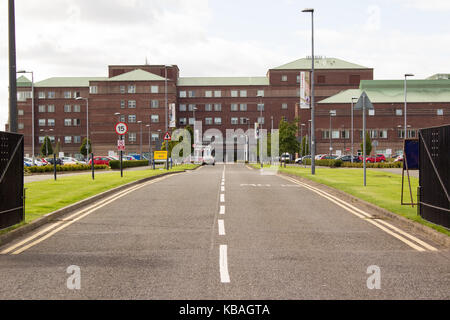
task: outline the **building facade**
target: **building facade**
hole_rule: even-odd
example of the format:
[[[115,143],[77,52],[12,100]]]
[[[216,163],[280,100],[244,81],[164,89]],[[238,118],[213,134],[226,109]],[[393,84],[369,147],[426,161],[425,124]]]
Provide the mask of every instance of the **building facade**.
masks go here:
[[[79,154],[82,141],[88,133],[95,154],[104,155],[117,150],[117,135],[114,130],[115,123],[122,121],[128,124],[129,130],[125,138],[127,153],[149,152],[149,141],[154,149],[158,146],[166,129],[166,105],[176,104],[176,126],[180,128],[201,120],[204,131],[210,128],[219,128],[225,138],[227,129],[241,129],[245,131],[257,121],[265,129],[277,128],[281,120],[292,121],[298,118],[298,135],[309,137],[311,110],[299,108],[301,71],[308,73],[311,69],[311,58],[304,58],[268,70],[265,77],[180,77],[180,71],[177,65],[110,65],[107,77],[70,77],[52,78],[34,83],[34,120],[35,152],[37,156],[45,136],[50,136],[54,149],[58,143],[58,150],[72,156]],[[315,58],[315,113],[316,153],[350,154],[351,150],[351,100],[360,96],[364,90],[376,108],[367,115],[367,127],[374,143],[373,152],[394,154],[402,149],[404,114],[404,82],[400,80],[382,81],[373,79],[373,69],[334,58]],[[408,137],[417,137],[417,129],[450,123],[450,79],[441,75],[436,75],[424,80],[407,80],[407,111]],[[18,117],[19,133],[25,134],[25,154],[32,155],[32,113],[31,82],[23,76],[18,79]],[[358,152],[362,138],[361,111],[354,111],[353,152]],[[330,110],[336,115],[330,117]]]

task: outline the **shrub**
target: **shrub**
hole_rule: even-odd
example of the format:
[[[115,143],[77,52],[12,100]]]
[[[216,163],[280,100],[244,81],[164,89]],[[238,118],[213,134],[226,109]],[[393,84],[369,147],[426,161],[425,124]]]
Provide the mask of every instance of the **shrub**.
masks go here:
[[[355,163],[347,162],[343,162],[340,160],[315,160],[315,164],[318,166],[342,167],[360,168],[364,167],[362,162],[358,163],[354,162]],[[377,163],[366,163],[366,167],[369,168],[402,168],[403,164],[402,162],[379,162]],[[311,163],[311,159],[306,159],[305,163],[308,165],[312,164]]]
[[[149,161],[147,160],[129,160],[127,161],[123,161],[122,164],[122,168],[126,168],[144,166],[148,166]],[[113,169],[120,169],[120,160],[112,160],[108,163],[112,170]]]
[[[91,165],[57,165],[56,167],[56,171],[84,171],[91,170]],[[39,166],[27,167],[25,171],[33,173],[53,172],[55,166],[51,165],[46,165],[48,166]],[[94,165],[94,169],[97,170],[104,170],[108,168],[108,166],[104,165]]]

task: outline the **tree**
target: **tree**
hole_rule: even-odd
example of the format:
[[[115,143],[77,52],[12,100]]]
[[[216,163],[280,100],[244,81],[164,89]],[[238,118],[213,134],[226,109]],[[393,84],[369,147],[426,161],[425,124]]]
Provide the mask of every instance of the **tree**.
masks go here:
[[[309,144],[305,135],[302,139],[302,141],[300,147],[300,154],[302,157],[309,154]]]
[[[89,154],[92,153],[92,144],[90,138],[89,141],[89,150],[87,153],[86,146],[88,140],[86,139],[88,138],[84,138],[82,144],[80,148],[80,153],[85,157],[87,157],[88,152]]]
[[[44,157],[48,157],[49,155],[53,154],[53,150],[51,142],[49,137],[47,136],[45,136],[43,144],[41,146],[41,150],[40,148],[41,153]]]
[[[279,124],[279,147],[280,155],[286,152],[293,155],[299,150],[300,144],[296,137],[297,128],[297,124],[298,120],[297,119],[290,123],[282,119]]]
[[[371,154],[372,148],[372,143],[369,132],[367,130],[366,133],[366,156]],[[360,146],[361,146],[361,150],[363,150],[363,143],[361,143]]]

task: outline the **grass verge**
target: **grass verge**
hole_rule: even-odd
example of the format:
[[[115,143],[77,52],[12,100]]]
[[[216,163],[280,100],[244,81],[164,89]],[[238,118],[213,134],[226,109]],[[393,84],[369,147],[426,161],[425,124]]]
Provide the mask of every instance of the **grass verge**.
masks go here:
[[[83,175],[65,176],[60,176],[57,181],[52,180],[48,180],[26,183],[25,221],[21,223],[0,231],[0,235],[6,233],[21,226],[29,223],[44,215],[100,193],[128,183],[149,177],[160,175],[167,172],[177,172],[185,170],[191,170],[196,168],[200,165],[189,164],[176,166],[169,170],[153,169],[133,171],[124,171],[122,179],[119,172],[113,172],[96,175],[95,180],[92,180],[90,173]]]
[[[345,192],[363,200],[409,219],[415,221],[432,228],[450,237],[450,231],[443,227],[432,223],[425,220],[417,214],[417,207],[403,206],[400,204],[402,177],[398,174],[381,171],[375,169],[367,170],[367,186],[363,188],[363,170],[338,168],[316,168],[316,174],[312,176],[310,168],[293,167],[279,168],[279,172],[295,175],[326,185]],[[411,176],[411,183],[413,198],[416,201],[418,182],[417,178]],[[410,202],[408,182],[405,176],[404,199],[405,202]],[[261,169],[259,164],[252,164],[251,166],[256,169]]]

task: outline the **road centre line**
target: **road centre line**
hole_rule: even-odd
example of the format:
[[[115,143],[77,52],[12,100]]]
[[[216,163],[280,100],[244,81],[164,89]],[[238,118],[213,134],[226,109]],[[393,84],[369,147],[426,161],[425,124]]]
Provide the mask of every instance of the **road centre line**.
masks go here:
[[[225,187],[223,186],[221,186],[221,192],[225,192]]]
[[[168,177],[168,176],[152,180],[141,185],[131,187],[118,193],[111,196],[97,203],[75,213],[55,223],[41,231],[27,238],[22,241],[7,248],[0,253],[1,254],[7,254],[12,251],[21,246],[33,240],[46,232],[58,227],[58,228],[52,231],[35,241],[34,241],[18,250],[14,251],[12,254],[14,255],[19,254],[28,249],[47,239],[58,232],[95,211],[120,198],[138,189],[142,188],[146,186],[160,181]]]
[[[225,231],[224,220],[220,219],[218,221],[218,225],[219,235],[225,235]]]
[[[228,270],[227,251],[227,245],[220,245],[220,254],[219,258],[220,274],[221,282],[224,283],[230,283],[230,278]]]
[[[224,213],[225,215],[225,206],[223,205],[220,206],[220,210],[219,214],[223,215]]]
[[[224,194],[220,194],[220,202],[223,202],[221,203],[225,202],[225,195]]]
[[[419,244],[431,251],[438,251],[437,249],[421,240],[401,230],[390,224],[385,221],[381,220],[374,221],[372,215],[344,201],[321,190],[304,183],[298,181],[292,178],[280,176],[285,179],[300,185],[318,194],[334,203],[360,218],[365,220],[370,223],[376,226],[380,229],[393,236],[416,250],[422,252],[426,250],[406,239],[400,235],[388,229],[381,225],[382,224],[391,229],[397,232]]]

